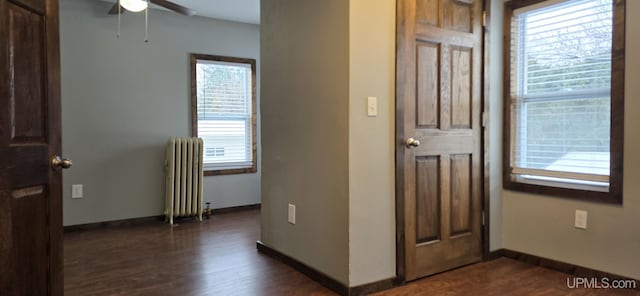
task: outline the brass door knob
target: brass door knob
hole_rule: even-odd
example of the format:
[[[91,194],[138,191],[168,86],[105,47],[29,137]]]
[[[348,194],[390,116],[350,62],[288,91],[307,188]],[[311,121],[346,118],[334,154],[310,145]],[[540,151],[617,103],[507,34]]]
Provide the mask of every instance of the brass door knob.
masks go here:
[[[71,167],[72,165],[72,161],[68,159],[63,159],[59,156],[56,155],[51,158],[51,167],[54,169],[58,169],[62,168],[63,169],[67,169]]]
[[[420,146],[420,141],[413,138],[408,138],[405,143],[407,148],[414,148]]]

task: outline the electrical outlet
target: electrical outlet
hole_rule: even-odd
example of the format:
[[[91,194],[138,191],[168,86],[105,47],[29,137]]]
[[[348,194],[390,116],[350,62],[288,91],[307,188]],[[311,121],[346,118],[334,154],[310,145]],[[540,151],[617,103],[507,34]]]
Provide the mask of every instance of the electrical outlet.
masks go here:
[[[72,187],[72,198],[83,198],[83,185],[81,184],[73,184]]]
[[[577,210],[575,212],[575,227],[581,229],[587,229],[587,211]]]
[[[288,222],[292,224],[295,224],[296,222],[296,206],[292,204],[288,204]]]

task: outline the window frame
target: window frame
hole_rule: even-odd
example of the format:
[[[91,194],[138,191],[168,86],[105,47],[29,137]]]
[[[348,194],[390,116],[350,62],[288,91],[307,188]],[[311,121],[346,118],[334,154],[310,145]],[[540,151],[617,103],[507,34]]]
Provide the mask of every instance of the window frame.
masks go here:
[[[193,137],[198,137],[197,92],[197,84],[196,67],[198,60],[203,60],[226,63],[234,63],[250,65],[251,73],[251,89],[250,93],[251,97],[250,102],[251,106],[250,119],[250,137],[252,161],[252,165],[248,167],[238,168],[222,168],[218,169],[206,168],[202,171],[205,176],[222,175],[238,174],[257,173],[257,114],[256,91],[256,59],[204,54],[190,53],[191,99],[191,133]]]
[[[613,0],[612,30],[611,89],[610,161],[609,186],[608,192],[590,189],[568,183],[558,186],[561,182],[543,182],[532,184],[536,182],[522,182],[517,176],[512,173],[513,167],[511,163],[512,143],[512,119],[511,86],[511,61],[512,57],[511,48],[511,21],[514,10],[552,0],[512,0],[505,3],[503,41],[504,39],[503,70],[503,184],[504,189],[530,193],[572,198],[591,201],[618,204],[622,204],[623,174],[624,111],[625,31],[625,14],[626,0]]]

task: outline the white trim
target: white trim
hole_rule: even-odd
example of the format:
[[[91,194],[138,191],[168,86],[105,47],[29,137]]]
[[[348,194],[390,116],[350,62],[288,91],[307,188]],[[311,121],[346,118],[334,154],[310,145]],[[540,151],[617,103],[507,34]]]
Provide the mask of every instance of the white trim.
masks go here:
[[[216,163],[204,163],[203,168],[206,171],[219,170],[236,169],[240,169],[249,168],[253,167],[253,161],[249,161],[245,162],[238,162]]]
[[[252,64],[243,62],[220,61],[215,60],[203,59],[197,58],[196,61],[197,64],[212,65],[230,66],[237,67],[245,69],[248,68],[248,69],[252,69]]]
[[[546,177],[551,178],[555,178],[567,180],[574,180],[605,183],[609,183],[609,175],[601,175],[580,173],[570,172],[556,171],[540,169],[535,169],[514,167],[512,170],[512,174],[517,175],[524,175]]]
[[[524,175],[512,175],[516,182],[544,186],[562,188],[581,190],[603,192],[609,192],[609,184],[607,183],[584,181],[572,179],[568,179],[545,177],[540,176]]]
[[[565,2],[572,1],[570,0],[548,0],[536,4],[530,5],[525,6],[514,10],[513,12],[513,16],[515,16],[535,10],[554,5],[559,4]]]

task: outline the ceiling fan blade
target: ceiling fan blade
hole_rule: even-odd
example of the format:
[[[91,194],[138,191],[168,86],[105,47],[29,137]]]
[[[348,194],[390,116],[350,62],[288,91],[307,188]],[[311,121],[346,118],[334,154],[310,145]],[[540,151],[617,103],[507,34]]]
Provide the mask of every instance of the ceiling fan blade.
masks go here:
[[[108,14],[110,15],[114,15],[118,14],[118,8],[119,4],[120,3],[116,2],[109,11]],[[121,12],[124,12],[125,10],[126,9],[121,9]]]
[[[157,5],[176,12],[187,16],[192,16],[196,14],[196,11],[172,2],[165,0],[150,0],[150,2]]]

